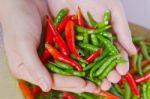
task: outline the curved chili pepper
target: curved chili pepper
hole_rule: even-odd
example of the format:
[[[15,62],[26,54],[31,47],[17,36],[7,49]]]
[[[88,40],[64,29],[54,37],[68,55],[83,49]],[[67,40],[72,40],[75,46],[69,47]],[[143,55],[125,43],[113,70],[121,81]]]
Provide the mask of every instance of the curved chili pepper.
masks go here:
[[[75,47],[75,43],[74,34],[74,25],[73,21],[69,20],[71,21],[68,21],[66,26],[65,29],[65,33],[68,46],[70,50],[79,61],[80,57]]]
[[[81,11],[80,7],[78,5],[77,14],[78,20],[78,24],[79,26],[83,26],[83,22],[84,22]]]
[[[58,32],[54,27],[51,22],[49,18],[48,20],[47,18],[48,24],[53,34],[54,39],[56,42],[60,50],[64,55],[69,56],[69,50],[65,42]]]
[[[56,29],[60,34],[64,29],[65,27],[67,22],[70,20],[71,20],[72,16],[65,16],[63,20],[60,22],[56,28]]]
[[[107,98],[108,99],[118,99],[120,98],[110,93],[105,91],[101,91],[100,93],[94,95],[101,96],[103,96]]]
[[[29,87],[28,87],[24,81],[19,81],[19,86],[22,92],[26,98],[27,99],[34,99],[34,98]]]
[[[130,87],[126,81],[123,82],[124,87],[124,91],[125,95],[124,94],[124,99],[131,99],[131,85]]]
[[[150,70],[149,72],[140,76],[135,78],[135,80],[138,84],[139,83],[147,81],[150,77]]]
[[[37,86],[33,86],[35,87],[32,89],[32,94],[35,95],[41,90],[39,86],[35,85]]]
[[[80,65],[81,64],[79,64],[74,60],[70,58],[69,57],[64,55],[59,52],[54,48],[50,45],[49,44],[45,44],[45,46],[48,50],[49,52],[55,59],[63,62],[69,64],[74,67],[79,71],[83,70],[82,69]]]
[[[130,85],[131,89],[135,95],[139,97],[140,95],[139,90],[138,92],[137,86],[134,80],[132,75],[129,73],[127,73],[124,77],[128,83]]]
[[[90,12],[87,12],[88,19],[91,25],[94,26],[98,23],[94,20],[94,19]]]
[[[102,48],[99,48],[99,49],[92,53],[91,55],[87,56],[85,60],[90,63],[91,62],[98,56],[99,56],[102,51]]]

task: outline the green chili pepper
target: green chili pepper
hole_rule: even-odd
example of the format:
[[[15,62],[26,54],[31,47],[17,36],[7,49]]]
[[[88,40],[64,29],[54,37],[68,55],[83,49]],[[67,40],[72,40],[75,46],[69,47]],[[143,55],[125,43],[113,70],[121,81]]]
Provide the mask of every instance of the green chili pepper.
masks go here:
[[[123,96],[116,90],[114,86],[112,86],[110,90],[111,93],[117,96],[121,99],[123,99]]]
[[[144,74],[145,73],[149,71],[150,71],[150,64],[149,64],[145,66],[143,70]]]
[[[103,19],[104,23],[105,21],[109,21],[110,19],[110,12],[111,11],[107,10],[104,12]]]
[[[83,67],[81,68],[85,68],[86,66],[86,64],[80,61],[79,60],[79,64]]]
[[[84,38],[83,35],[76,35],[75,37],[77,41],[83,41]]]
[[[58,13],[56,17],[55,17],[53,22],[54,26],[57,26],[65,16],[67,14],[68,10],[66,9],[61,9]]]
[[[147,88],[146,89],[147,98],[150,99],[150,80],[148,80],[146,84]]]
[[[138,68],[138,72],[141,76],[143,74],[142,67],[142,61],[143,57],[141,53],[138,55],[137,68]]]
[[[76,46],[76,48],[80,56],[85,56],[84,52],[83,51],[80,47]]]
[[[135,95],[133,95],[131,99],[138,99],[140,98]]]
[[[91,16],[90,12],[87,12],[88,19],[90,24],[93,26],[95,26],[97,23],[94,19],[92,15]]]
[[[87,75],[86,79],[91,81],[97,85],[100,85],[101,84],[101,80],[100,80],[97,78],[92,78],[88,76]]]
[[[90,38],[91,36],[91,41],[93,45],[98,46],[99,44],[98,40],[95,34],[91,34]]]
[[[89,37],[88,36],[90,35],[86,34],[83,34],[83,43],[89,43]]]
[[[55,64],[51,62],[50,63],[57,66],[58,67],[64,69],[75,69],[73,67],[69,65],[59,61],[55,60]]]
[[[110,56],[110,58],[100,67],[99,68],[95,73],[95,76],[99,76],[107,67],[113,60],[119,58],[120,56],[121,55],[116,55],[114,56]],[[115,63],[111,64],[114,65],[114,64]]]
[[[146,84],[142,84],[142,93],[143,99],[149,99],[147,97],[146,88],[147,88]]]
[[[96,51],[98,48],[98,47],[93,45],[80,42],[81,43],[78,43],[79,46],[84,49],[92,51]]]
[[[111,52],[108,54],[113,55],[117,55],[118,53],[118,51],[116,47],[107,39],[100,35],[97,35],[100,41],[105,44],[106,48]]]
[[[95,58],[94,62],[100,61],[101,60],[106,57],[106,54],[107,56],[109,51],[105,49],[102,53],[101,55],[96,58]]]
[[[102,60],[96,63],[94,67],[90,70],[90,78],[92,79],[93,78],[93,74],[98,68],[102,67],[105,62],[107,62],[110,57],[107,57]]]
[[[115,89],[119,94],[123,96],[123,94],[122,89],[118,86],[119,85],[115,83],[114,85],[113,83],[113,85]]]
[[[125,81],[123,82],[124,88],[124,99],[131,99],[131,89],[127,82]]]
[[[73,70],[69,70],[68,72],[72,72],[70,73],[74,76],[84,77],[85,76],[85,72],[82,72]]]
[[[137,68],[137,64],[138,54],[137,54],[133,56],[133,68],[136,72]]]
[[[110,39],[111,37],[112,39],[112,34],[109,32],[103,31],[105,32],[100,32],[101,35]]]
[[[145,39],[141,36],[133,35],[132,37],[132,41],[135,43],[139,43],[139,42],[144,40]]]
[[[142,53],[144,57],[148,60],[150,60],[150,57],[148,53],[147,47],[144,42],[140,42],[141,47],[142,49]]]
[[[95,64],[94,62],[93,62],[89,64],[84,68],[82,69],[85,71],[86,71],[92,68]]]
[[[78,59],[78,61],[83,63],[88,64],[88,63],[85,59],[84,60],[81,56],[79,61]],[[76,59],[76,58],[72,53],[70,54],[71,58]]]
[[[72,74],[71,73],[66,71],[67,70],[63,70],[50,63],[48,63],[46,64],[47,68],[53,72],[63,75],[71,76]]]
[[[96,30],[90,29],[88,29],[80,26],[76,26],[75,30],[80,33],[83,33],[88,34],[86,33],[90,34],[94,34],[93,33],[95,34],[105,31],[110,28],[112,27],[109,25],[107,26],[102,28],[94,29]]]
[[[97,23],[96,26],[98,28],[102,28],[107,27],[109,22],[108,21],[102,22],[104,21]]]

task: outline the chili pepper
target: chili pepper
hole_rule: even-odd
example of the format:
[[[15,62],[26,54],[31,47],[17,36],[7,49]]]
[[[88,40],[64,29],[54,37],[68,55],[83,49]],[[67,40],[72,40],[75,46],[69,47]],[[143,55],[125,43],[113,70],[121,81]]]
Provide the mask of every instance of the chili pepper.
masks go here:
[[[97,78],[92,78],[88,76],[87,75],[86,79],[91,81],[97,85],[100,85],[101,84],[101,80],[100,80]]]
[[[144,42],[140,42],[140,45],[142,49],[142,53],[144,57],[148,60],[150,60],[150,55],[149,57],[147,47]]]
[[[112,34],[110,32],[102,31],[104,32],[100,32],[100,36],[101,35],[110,39],[112,38]]]
[[[64,55],[59,52],[54,48],[50,45],[49,44],[45,44],[45,46],[48,50],[49,52],[54,58],[55,59],[63,62],[69,64],[74,67],[78,70],[80,71],[83,69],[81,67],[77,62],[70,58]]]
[[[124,93],[125,91],[124,96],[124,98],[127,99],[131,99],[131,85],[130,88],[128,84],[125,80],[123,83],[124,87]]]
[[[106,57],[106,54],[107,56],[109,51],[107,50],[103,50],[102,54],[96,58],[95,58],[94,62],[100,61],[101,60]]]
[[[146,84],[142,84],[142,93],[143,99],[149,99],[147,97],[146,88],[147,88]]]
[[[141,36],[134,35],[132,36],[132,40],[134,43],[138,43],[136,42],[140,43],[139,42],[144,40],[145,39]]]
[[[57,26],[65,16],[67,14],[68,10],[66,9],[61,9],[58,13],[54,19],[53,23],[55,27],[56,26]]]
[[[62,20],[58,25],[56,28],[56,29],[60,34],[64,29],[65,27],[67,22],[70,20],[71,20],[72,16],[71,15],[69,16],[65,16],[63,20],[62,18]]]
[[[71,18],[72,21],[74,21],[78,20],[78,16],[77,15],[73,15]]]
[[[142,61],[142,66],[143,66],[147,65],[150,61],[145,59],[145,60]]]
[[[138,57],[137,65],[138,67],[138,72],[141,76],[143,74],[142,67],[142,61],[143,57],[141,53],[140,53]]]
[[[25,82],[20,80],[19,82],[19,86],[22,92],[26,98],[27,99],[34,99],[34,98],[29,87],[27,86]]]
[[[131,99],[138,99],[140,98],[135,95],[133,95]]]
[[[54,61],[56,66],[63,69],[67,69],[68,70],[73,69],[73,67],[69,65],[59,61],[55,60]]]
[[[87,34],[83,34],[83,43],[89,43],[89,35]]]
[[[110,57],[102,66],[101,65],[97,71],[96,71],[94,76],[99,76],[107,67],[112,61],[120,57],[120,55],[116,55],[114,56],[110,56]]]
[[[90,63],[91,62],[99,55],[100,55],[101,51],[102,53],[102,48],[100,48],[94,52],[88,56],[87,56],[85,60]]]
[[[150,72],[150,64],[148,64],[148,66],[147,64],[143,70],[144,73],[148,72],[149,70]]]
[[[134,80],[132,75],[129,73],[128,73],[124,76],[130,86],[131,89],[134,94],[139,97],[140,96],[139,92],[137,88],[137,86]]]
[[[91,16],[90,12],[87,12],[88,19],[90,24],[93,26],[95,26],[97,23],[94,19],[92,15]]]
[[[94,95],[107,97],[107,99],[118,99],[120,98],[116,96],[111,94],[112,93],[110,93],[106,91],[102,91],[99,93]]]
[[[98,40],[95,34],[91,34],[90,38],[91,36],[91,41],[93,45],[98,46],[99,44]]]
[[[94,34],[92,33],[97,34],[104,31],[108,30],[108,29],[112,27],[109,25],[107,26],[102,28],[94,29],[88,29],[80,26],[76,26],[75,30],[80,33],[92,34]]]
[[[96,26],[98,28],[102,28],[107,27],[109,22],[107,21],[102,22],[104,21],[97,23]]]
[[[84,22],[81,11],[80,7],[78,5],[77,14],[78,20],[78,24],[79,26],[83,26]]]
[[[75,97],[71,94],[68,92],[65,91],[64,90],[62,99],[75,99]]]
[[[109,21],[110,19],[110,11],[109,10],[105,10],[104,14],[103,15],[103,19],[104,23],[105,21]]]
[[[60,35],[57,31],[53,26],[49,18],[48,20],[47,18],[48,24],[53,34],[54,39],[56,42],[60,50],[64,55],[69,56],[69,50],[66,44]]]
[[[84,68],[82,69],[85,71],[86,71],[92,68],[95,64],[94,62],[93,62],[89,64]]]
[[[123,96],[123,94],[122,89],[117,85],[119,84],[114,83],[113,85],[115,89],[119,94]]]
[[[120,63],[124,60],[120,59],[116,59],[118,60],[113,60],[102,72],[99,76],[99,79],[102,79],[106,77],[111,70],[115,67],[117,63]],[[102,66],[103,66],[103,65],[102,64]]]
[[[83,36],[84,35],[76,35],[75,37],[77,41],[82,41],[84,39]]]
[[[138,55],[137,54],[133,56],[133,64],[132,65],[134,70],[137,70],[137,65]]]
[[[139,83],[147,81],[150,77],[150,71],[140,76],[135,78],[135,80],[138,84]]]
[[[45,62],[48,58],[50,55],[50,54],[46,48],[45,48],[41,56],[40,57],[40,61],[41,59],[42,63],[46,63]]]
[[[75,47],[74,33],[74,25],[73,21],[69,20],[71,21],[68,21],[66,26],[65,29],[65,33],[68,46],[70,50],[79,61],[80,57]]]
[[[47,92],[43,92],[42,91],[41,96],[45,97],[47,94]]]
[[[123,96],[116,90],[114,86],[112,86],[109,92],[110,92],[114,95],[118,96],[119,98],[123,99]]]
[[[92,51],[96,51],[98,48],[99,47],[89,44],[79,42],[81,43],[77,44],[82,48]]]
[[[85,28],[92,29],[96,29],[96,26],[91,26],[87,23],[86,25],[85,23]]]
[[[81,98],[82,97],[84,99],[94,99],[92,98],[96,99],[94,98],[98,99],[97,98],[95,95],[88,93],[84,92],[84,93],[79,94]]]
[[[110,51],[109,55],[117,55],[118,53],[118,51],[114,45],[107,39],[100,35],[97,35],[100,41],[105,44],[106,48],[108,48],[109,52]]]
[[[86,64],[80,61],[79,60],[79,64],[80,64],[82,68],[85,68]]]
[[[150,91],[150,80],[148,80],[146,84],[147,88],[146,89],[147,98],[150,99],[150,93],[149,95]]]
[[[77,61],[87,64],[89,63],[85,60],[86,59],[81,58],[79,58],[81,59]],[[76,59],[76,58],[71,52],[70,56],[71,58]]]
[[[101,68],[101,64],[102,65],[110,58],[108,57],[104,58],[103,60],[96,62],[94,67],[90,70],[90,75],[89,73],[91,80],[93,78],[93,74],[100,66]]]
[[[33,86],[35,87],[32,89],[32,94],[35,95],[41,90],[39,86],[35,85],[37,86]]]

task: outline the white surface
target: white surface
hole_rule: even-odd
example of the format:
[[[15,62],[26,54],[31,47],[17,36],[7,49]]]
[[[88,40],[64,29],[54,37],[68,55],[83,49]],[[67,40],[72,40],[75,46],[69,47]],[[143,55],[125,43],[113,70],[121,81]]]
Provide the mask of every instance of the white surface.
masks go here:
[[[127,17],[129,21],[145,27],[150,29],[150,0],[121,0],[124,6]]]

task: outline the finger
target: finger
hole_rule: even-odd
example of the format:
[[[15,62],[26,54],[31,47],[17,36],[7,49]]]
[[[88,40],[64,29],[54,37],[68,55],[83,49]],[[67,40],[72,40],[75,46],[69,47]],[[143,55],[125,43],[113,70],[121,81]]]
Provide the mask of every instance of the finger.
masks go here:
[[[122,6],[120,2],[116,3],[118,4],[113,4],[111,5],[115,5],[110,7],[111,11],[111,19],[112,17],[111,21],[114,32],[118,35],[117,36],[119,42],[125,49],[130,55],[136,54],[137,52],[136,48],[133,43],[132,41],[131,32],[128,25],[128,22],[125,16],[123,7]]]
[[[118,44],[116,45],[118,46],[122,59],[123,59],[127,62],[123,63],[121,63],[117,64],[116,69],[117,72],[121,75],[125,75],[129,70],[129,64],[128,53]]]
[[[88,81],[86,81],[79,77],[69,76],[65,76],[57,74],[53,74],[53,86],[52,88],[56,90],[61,90],[75,92],[79,93],[84,92],[92,92],[90,93],[94,92],[97,92],[99,90],[96,85]]]
[[[121,76],[116,70],[112,70],[107,76],[108,81],[113,82],[111,83],[115,83],[119,82],[120,78],[121,80]]]
[[[101,90],[106,91],[110,89],[112,85],[111,86],[111,82],[106,79],[103,79],[101,85],[100,86]]]

